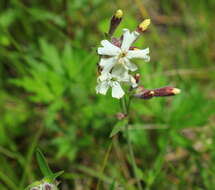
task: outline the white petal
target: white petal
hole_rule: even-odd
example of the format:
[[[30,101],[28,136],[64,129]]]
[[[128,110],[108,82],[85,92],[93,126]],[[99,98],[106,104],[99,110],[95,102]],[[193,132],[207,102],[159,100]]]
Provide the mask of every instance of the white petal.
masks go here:
[[[101,44],[103,47],[99,47],[98,50],[98,54],[101,55],[105,55],[114,56],[119,54],[120,50],[120,48],[118,48],[118,47],[114,45],[110,42],[107,40],[103,40],[102,39]]]
[[[137,50],[129,50],[127,56],[127,58],[131,59],[134,58],[141,58],[145,60],[146,62],[150,60],[150,56],[148,55],[149,53],[149,48],[145,48],[147,49]]]
[[[129,33],[131,32],[127,29],[124,29],[123,32],[124,32],[123,37],[122,46],[121,44],[121,49],[124,51],[128,51],[133,42],[136,40],[139,35],[140,34],[136,31]]]
[[[110,57],[112,58],[101,58],[100,62],[99,63],[99,64],[102,68],[102,70],[103,68],[102,73],[104,73],[108,72],[106,73],[110,72],[110,71],[116,63],[116,61],[115,57]]]
[[[115,66],[114,67],[112,71],[112,76],[118,79],[119,80],[124,77],[125,73],[128,73],[128,71],[124,66],[123,64],[118,64]]]
[[[136,71],[138,69],[137,66],[128,59],[126,58],[124,58],[125,62],[125,68],[128,70],[132,71]]]
[[[106,95],[107,92],[109,88],[109,85],[107,81],[104,81],[100,83],[96,86],[96,93],[100,93],[101,94]]]
[[[124,92],[119,83],[115,81],[114,83],[113,81],[112,88],[112,97],[115,98],[119,99],[123,97],[125,93]]]
[[[99,77],[98,76],[98,80],[99,82],[106,81],[110,81],[112,79],[112,75],[111,74],[106,72],[104,74],[103,71]]]

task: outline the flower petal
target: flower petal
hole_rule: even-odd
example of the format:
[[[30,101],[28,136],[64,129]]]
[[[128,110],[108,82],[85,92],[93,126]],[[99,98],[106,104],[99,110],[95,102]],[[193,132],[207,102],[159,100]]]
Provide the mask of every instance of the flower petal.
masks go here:
[[[115,98],[119,99],[123,97],[125,93],[124,92],[119,83],[119,82],[114,81],[112,84],[112,97]]]
[[[113,75],[107,72],[103,73],[101,73],[101,74],[98,78],[98,82],[109,81],[111,80],[113,76],[111,76]]]
[[[106,95],[107,92],[109,88],[110,87],[108,82],[106,81],[102,81],[104,82],[100,82],[96,87],[96,93],[100,93],[101,94]]]
[[[107,40],[103,40],[102,39],[101,44],[103,47],[99,47],[97,51],[99,55],[105,55],[114,56],[118,54],[119,54],[120,50],[120,48],[118,48],[118,47],[114,45],[110,42]]]
[[[124,64],[126,69],[132,71],[136,71],[138,69],[136,65],[129,60],[128,58],[124,58],[125,64]]]
[[[110,71],[116,63],[116,61],[115,57],[111,57],[109,58],[101,58],[100,62],[99,63],[99,64],[102,68],[102,73],[105,73],[110,72]]]
[[[136,31],[131,32],[130,34],[130,31],[128,29],[124,29],[123,32],[124,32],[123,37],[122,46],[121,44],[121,49],[124,51],[128,51],[133,42],[136,40],[139,35],[140,34]]]
[[[150,59],[150,56],[148,55],[149,53],[149,48],[145,48],[147,49],[137,50],[129,50],[127,56],[127,58],[131,59],[134,58],[141,58],[145,60],[147,63]]]
[[[128,74],[128,71],[124,66],[123,64],[118,64],[115,66],[114,67],[112,71],[112,75],[113,77],[118,79],[119,80],[120,80],[124,77],[127,72]]]

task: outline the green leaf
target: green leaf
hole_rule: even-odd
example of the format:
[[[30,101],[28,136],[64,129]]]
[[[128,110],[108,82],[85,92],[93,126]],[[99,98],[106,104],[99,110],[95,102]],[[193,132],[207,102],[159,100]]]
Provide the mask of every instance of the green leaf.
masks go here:
[[[37,149],[36,154],[37,161],[39,165],[40,169],[42,173],[45,177],[48,176],[54,175],[53,174],[53,173],[49,167],[47,163],[43,154],[40,149]]]
[[[49,182],[50,183],[54,183],[55,179],[64,173],[64,171],[58,171],[60,172],[53,173],[50,175],[45,177],[44,180],[45,181]]]
[[[117,123],[113,128],[110,134],[110,137],[112,137],[121,131],[124,130],[125,127],[128,122],[127,119],[122,119],[124,120],[121,120],[118,122]]]

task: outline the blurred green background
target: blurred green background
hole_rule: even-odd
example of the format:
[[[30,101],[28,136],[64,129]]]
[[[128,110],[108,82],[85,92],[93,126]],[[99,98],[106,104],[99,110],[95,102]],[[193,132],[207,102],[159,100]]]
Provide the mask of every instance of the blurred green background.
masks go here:
[[[44,153],[53,171],[64,170],[64,175],[60,178],[62,190],[94,190],[100,179],[100,190],[111,190],[112,181],[117,181],[118,186],[115,190],[135,190],[135,179],[131,169],[125,138],[120,134],[113,139],[108,136],[117,122],[115,115],[120,110],[119,102],[109,96],[95,95],[96,75],[96,64],[98,60],[96,49],[108,29],[109,21],[113,13],[119,8],[123,9],[125,17],[115,35],[119,36],[123,27],[134,29],[145,18],[151,18],[152,23],[149,29],[136,45],[143,48],[150,47],[151,62],[146,64],[138,62],[142,77],[141,82],[146,88],[155,88],[168,85],[175,86],[183,90],[180,95],[163,99],[155,98],[151,100],[135,100],[132,105],[131,112],[132,123],[134,129],[130,131],[134,147],[139,176],[145,189],[160,190],[210,190],[215,189],[215,129],[214,92],[215,84],[215,37],[214,33],[215,23],[215,0],[202,1],[190,0],[120,0],[114,1],[89,0],[0,0],[0,190],[22,190],[25,186],[42,177],[35,160],[34,149],[39,146]],[[108,146],[113,140],[113,146],[105,168],[102,173],[103,162]]]

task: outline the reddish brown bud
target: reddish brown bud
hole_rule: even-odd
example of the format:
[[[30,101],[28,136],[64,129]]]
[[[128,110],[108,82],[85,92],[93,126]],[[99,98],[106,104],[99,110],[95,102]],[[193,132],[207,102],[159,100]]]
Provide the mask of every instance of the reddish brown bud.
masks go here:
[[[139,73],[137,73],[134,75],[134,79],[136,80],[136,83],[139,83],[141,76]]]
[[[123,11],[119,9],[119,10],[116,11],[116,12],[112,17],[110,24],[108,35],[111,36],[112,36],[116,29],[120,23],[122,19],[123,13]]]
[[[140,88],[138,87],[137,91],[136,89],[136,94],[134,94],[134,98],[135,97],[143,99],[151,99],[153,97],[159,97],[172,96],[180,93],[180,89],[172,87],[169,86],[156,89],[151,90],[147,89],[144,89],[143,86],[140,86]]]
[[[180,89],[179,89],[172,87],[166,86],[168,87],[159,88],[154,90],[155,94],[154,96],[158,97],[161,96],[172,96],[180,93]]]

